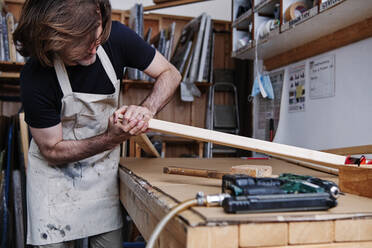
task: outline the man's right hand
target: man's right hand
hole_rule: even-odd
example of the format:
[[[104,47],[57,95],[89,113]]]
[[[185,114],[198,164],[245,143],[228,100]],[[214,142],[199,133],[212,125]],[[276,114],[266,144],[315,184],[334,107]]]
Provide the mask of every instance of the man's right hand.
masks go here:
[[[114,147],[119,144],[130,138],[131,134],[128,132],[135,126],[136,126],[138,121],[135,119],[129,122],[124,128],[123,124],[119,121],[114,122],[114,115],[111,115],[109,119],[108,127],[106,133],[108,139],[112,146],[113,147]]]

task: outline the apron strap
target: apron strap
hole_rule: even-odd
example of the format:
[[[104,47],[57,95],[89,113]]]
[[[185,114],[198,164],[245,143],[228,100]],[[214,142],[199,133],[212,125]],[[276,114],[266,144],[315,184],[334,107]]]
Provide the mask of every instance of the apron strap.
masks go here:
[[[54,69],[55,69],[58,80],[64,96],[70,95],[72,94],[72,90],[71,86],[66,69],[64,64],[61,59],[57,56],[54,60]]]
[[[115,86],[118,80],[116,74],[116,73],[108,56],[102,46],[99,46],[97,50],[97,53],[101,61],[101,63],[108,76],[113,84]]]

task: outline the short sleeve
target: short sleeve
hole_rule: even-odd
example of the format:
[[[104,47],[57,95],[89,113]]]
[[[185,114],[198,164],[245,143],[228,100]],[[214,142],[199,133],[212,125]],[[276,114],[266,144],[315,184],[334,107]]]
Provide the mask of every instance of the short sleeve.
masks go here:
[[[118,46],[123,57],[124,66],[135,68],[141,70],[145,70],[151,63],[154,58],[156,50],[151,46],[147,43],[138,35],[132,30],[119,22],[114,21],[112,26],[111,41],[116,46]]]

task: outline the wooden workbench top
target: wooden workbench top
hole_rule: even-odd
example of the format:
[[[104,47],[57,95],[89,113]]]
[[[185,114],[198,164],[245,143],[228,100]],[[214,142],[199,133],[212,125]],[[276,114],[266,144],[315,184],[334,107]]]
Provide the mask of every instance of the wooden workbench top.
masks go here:
[[[221,180],[186,176],[163,174],[163,167],[172,166],[207,169],[212,169],[222,171],[228,171],[234,165],[252,164],[257,165],[267,165],[272,166],[274,176],[283,173],[292,173],[317,177],[337,181],[337,177],[333,175],[298,166],[284,161],[275,159],[261,160],[247,160],[235,158],[201,159],[188,158],[142,159],[124,159],[120,160],[121,200],[126,208],[137,207],[142,203],[146,211],[134,211],[133,215],[140,215],[140,213],[146,212],[154,217],[150,225],[143,216],[138,216],[139,220],[135,221],[144,237],[148,238],[152,230],[150,226],[155,224],[173,207],[178,203],[195,197],[197,192],[202,191],[206,194],[215,194],[221,192]],[[338,220],[346,220],[372,217],[372,199],[347,194],[338,198],[338,206],[327,211],[288,212],[243,214],[226,214],[221,207],[206,208],[202,207],[196,207],[180,214],[167,228],[167,232],[173,232],[182,240],[187,239],[190,244],[189,238],[190,230],[185,233],[184,229],[196,227],[236,225],[240,226],[249,224],[284,223],[289,231],[289,224],[297,222],[304,223],[312,222],[317,223],[325,223],[332,226],[333,240],[335,239],[334,222]],[[297,241],[288,240],[277,243],[286,244],[296,244]],[[132,201],[127,198],[136,198],[138,202]],[[372,234],[366,239],[372,241]],[[245,243],[239,238],[239,248],[241,242]],[[372,227],[371,219],[368,224]],[[338,234],[339,237],[345,236]]]

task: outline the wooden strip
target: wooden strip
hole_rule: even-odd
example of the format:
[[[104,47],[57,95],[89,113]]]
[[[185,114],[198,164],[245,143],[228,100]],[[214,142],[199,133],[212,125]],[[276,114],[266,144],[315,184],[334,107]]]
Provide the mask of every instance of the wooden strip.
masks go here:
[[[303,161],[318,163],[328,165],[344,165],[346,157],[303,148],[264,141],[256,139],[225,133],[190,126],[154,119],[149,120],[149,128],[155,131],[203,141],[207,142],[211,142],[222,145],[227,146],[264,153],[276,156],[280,156],[287,157]]]
[[[353,220],[336,220],[335,223],[335,241],[337,242],[352,241],[372,241],[372,219],[357,219]]]
[[[325,243],[329,243],[333,242],[334,236],[334,221],[323,221],[321,222],[295,222],[289,223],[289,245],[296,244],[310,244]]]
[[[270,58],[264,60],[264,64],[266,68],[266,70],[270,71],[283,66],[308,58],[331,50],[368,38],[372,36],[372,29],[370,28],[372,25],[372,18],[370,18],[352,25],[308,43]]]
[[[142,9],[145,11],[161,9],[166,8],[178,6],[195,3],[207,1],[209,0],[179,0],[177,1],[171,1],[158,4],[149,6],[146,6]]]
[[[189,228],[187,230],[187,248],[239,248],[238,240],[239,236],[238,229],[238,225],[230,225],[228,226],[212,226]]]
[[[301,161],[294,159],[287,158],[283,157],[275,156],[274,157],[288,162],[302,166],[308,168],[328,173],[335,175],[339,175],[339,171],[338,167],[336,168],[331,167],[330,165],[325,166],[308,162]]]
[[[323,150],[323,152],[331,153],[341,155],[346,155],[365,154],[372,154],[372,145],[363,145],[361,146],[356,146],[340,148]]]
[[[135,157],[136,155],[136,142],[135,144],[134,140],[132,136],[129,141],[129,156],[131,157]]]
[[[142,135],[135,136],[132,138],[147,154],[156,157],[160,157],[160,155],[153,145],[149,139],[146,134],[140,134]]]
[[[254,247],[269,246],[273,246],[288,245],[288,223],[267,223],[261,224],[253,223],[251,224],[244,224],[240,225],[239,230],[239,247]]]
[[[361,167],[356,167],[348,166],[340,167],[339,172],[339,186],[341,191],[344,192],[372,198],[372,168],[362,168],[362,164]]]
[[[135,157],[137,158],[141,158],[141,148],[136,142],[135,144]]]
[[[21,143],[24,160],[24,164],[26,169],[27,169],[28,161],[28,154],[29,142],[28,127],[26,122],[25,121],[25,115],[24,113],[20,113],[19,115],[19,119],[21,139],[22,145]]]

